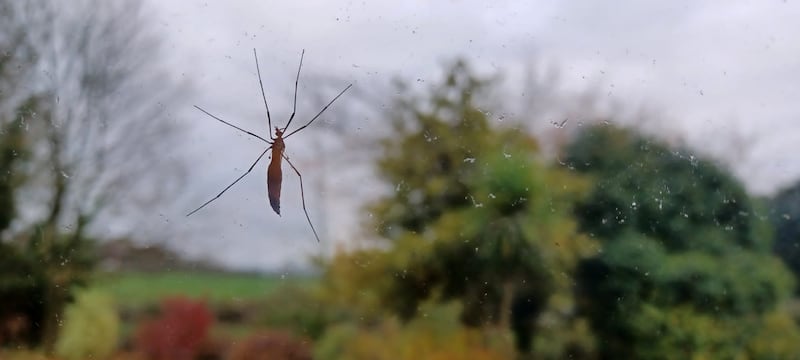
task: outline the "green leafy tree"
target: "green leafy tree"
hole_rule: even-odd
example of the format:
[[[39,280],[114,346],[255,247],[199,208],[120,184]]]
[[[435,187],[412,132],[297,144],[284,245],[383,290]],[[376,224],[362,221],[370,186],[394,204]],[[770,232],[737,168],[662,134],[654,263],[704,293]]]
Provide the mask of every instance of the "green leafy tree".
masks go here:
[[[771,199],[772,210],[771,219],[775,227],[774,253],[782,259],[790,269],[794,272],[795,276],[800,277],[800,182],[781,191]]]
[[[555,295],[569,293],[570,283],[567,276],[579,259],[593,249],[588,238],[577,234],[576,225],[569,217],[569,202],[580,195],[585,184],[574,176],[545,166],[539,158],[537,141],[517,128],[493,126],[487,112],[477,103],[491,88],[491,81],[476,77],[465,63],[457,62],[447,70],[443,84],[432,87],[429,101],[421,100],[406,94],[400,96],[391,115],[393,135],[381,142],[383,156],[378,161],[379,175],[394,191],[371,205],[372,225],[382,237],[382,250],[368,250],[350,256],[367,256],[370,266],[380,277],[359,276],[366,282],[363,287],[374,289],[374,296],[365,301],[390,310],[406,321],[418,316],[420,304],[428,300],[443,301],[458,300],[462,305],[461,322],[469,326],[495,326],[513,330],[520,350],[531,351],[538,317],[553,306],[570,307],[569,295],[553,301]]]
[[[730,175],[710,162],[696,157],[684,151],[677,151],[628,130],[607,126],[597,126],[584,130],[567,149],[568,165],[573,169],[591,176],[595,183],[590,195],[576,205],[575,213],[583,231],[602,241],[602,253],[581,262],[577,278],[582,311],[588,315],[597,334],[601,354],[606,358],[664,358],[668,353],[683,358],[711,356],[722,358],[742,357],[765,329],[759,325],[767,313],[778,311],[778,307],[790,294],[794,280],[777,258],[770,255],[770,233],[760,211],[739,183]],[[800,347],[782,354],[796,353]]]
[[[731,246],[761,251],[768,249],[770,242],[767,224],[759,220],[757,210],[740,183],[714,164],[685,151],[671,149],[654,140],[637,135],[631,131],[610,126],[598,126],[581,133],[567,151],[567,161],[575,170],[592,175],[596,183],[590,197],[582,202],[576,212],[583,230],[601,238],[615,238],[627,230],[658,238],[669,251],[689,250],[726,251]]]

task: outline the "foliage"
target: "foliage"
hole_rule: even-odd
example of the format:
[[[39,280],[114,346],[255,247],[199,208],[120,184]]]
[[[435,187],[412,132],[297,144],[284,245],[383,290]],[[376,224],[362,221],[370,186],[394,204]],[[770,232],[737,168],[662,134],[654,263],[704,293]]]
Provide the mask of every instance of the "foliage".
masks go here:
[[[152,67],[155,41],[139,28],[143,19],[136,4],[118,4],[77,1],[68,6],[52,1],[0,1],[0,111],[0,231],[4,231],[14,222],[13,233],[6,231],[2,238],[15,248],[10,254],[18,258],[12,261],[0,282],[16,283],[29,282],[24,288],[0,289],[0,296],[15,305],[34,291],[40,301],[24,311],[29,321],[37,326],[29,342],[42,344],[49,352],[55,342],[64,307],[71,299],[73,289],[84,282],[93,266],[93,239],[89,236],[90,228],[120,194],[126,194],[119,208],[134,206],[139,197],[133,186],[155,173],[160,187],[144,186],[148,194],[163,187],[166,172],[150,171],[163,158],[157,147],[165,142],[154,140],[173,135],[171,123],[155,120],[162,118],[164,103],[153,98],[166,100],[171,89]],[[17,216],[15,198],[23,188],[25,192],[26,217]],[[36,264],[32,271],[16,272],[25,268],[24,264]],[[0,310],[0,322],[5,315],[6,310]],[[161,169],[180,169],[169,165]],[[126,91],[132,88],[145,89],[141,91]]]
[[[795,320],[787,316],[785,311],[775,311],[764,315],[754,327],[757,331],[755,335],[748,341],[746,350],[750,358],[755,359],[786,359],[800,354],[800,331]]]
[[[16,244],[0,240],[0,304],[4,305],[0,309],[0,345],[15,343],[34,344],[40,335],[32,324],[41,322],[44,310],[43,305],[29,301],[44,296],[45,282],[34,258],[25,253],[24,249]],[[36,98],[31,98],[16,110],[13,120],[7,121],[0,116],[0,234],[4,233],[17,215],[17,200],[16,193],[26,177],[23,163],[29,156],[29,146],[25,130],[26,123],[37,109]],[[3,59],[0,63],[0,70],[8,64]]]
[[[567,161],[574,170],[593,175],[596,182],[591,194],[575,211],[584,231],[606,239],[616,238],[626,231],[634,231],[659,239],[668,250],[675,251],[694,249],[706,251],[724,251],[731,246],[757,250],[769,249],[769,238],[752,202],[741,184],[729,174],[709,161],[684,151],[670,149],[653,139],[640,136],[629,130],[604,125],[590,128],[580,134],[567,149]]]
[[[115,309],[109,296],[96,290],[83,290],[76,295],[74,302],[66,307],[64,317],[64,324],[61,330],[55,349],[56,353],[65,359],[107,358],[116,348],[119,334],[119,320]]]
[[[24,169],[21,168],[21,163],[29,158],[29,142],[25,133],[26,123],[36,110],[37,106],[35,97],[20,105],[12,121],[5,121],[0,114],[0,235],[7,229],[11,222],[15,218],[17,205],[15,195],[16,191],[26,178]]]
[[[0,305],[0,345],[19,344],[35,344],[41,335],[38,328],[31,325],[42,322],[44,314],[44,304],[30,300],[43,298],[45,287],[45,280],[35,261],[21,252],[19,248],[0,241]]]
[[[397,275],[388,272],[390,256],[384,251],[376,249],[361,249],[348,252],[341,252],[335,255],[323,264],[323,275],[320,281],[321,286],[320,295],[328,308],[340,309],[340,320],[360,320],[368,322],[374,321],[387,314],[386,294],[390,292],[392,281],[386,275],[394,277]]]
[[[555,311],[547,311],[540,316],[543,320],[542,329],[534,339],[533,350],[530,359],[549,359],[553,360],[568,359],[595,359],[597,351],[596,340],[588,320],[584,318],[580,318],[568,319],[569,321],[562,319],[563,315]]]
[[[53,360],[53,359],[40,352],[29,350],[4,350],[0,349],[0,359],[7,360]]]
[[[204,344],[208,341],[209,331],[213,322],[213,315],[204,301],[197,301],[182,297],[166,298],[162,303],[160,315],[156,318],[142,323],[137,330],[136,339],[136,347],[151,359],[194,359],[201,351]]]
[[[32,232],[21,234],[20,239],[23,248],[22,253],[36,264],[34,279],[40,279],[43,289],[42,304],[44,308],[41,342],[48,351],[52,350],[57,337],[63,310],[67,303],[73,299],[73,290],[86,285],[96,262],[94,247],[96,243],[94,239],[87,237],[80,230],[62,234],[59,229],[50,224],[40,224],[35,227]],[[30,274],[20,274],[20,276],[29,276]]]
[[[314,359],[395,359],[399,360],[434,359],[495,359],[512,358],[514,353],[510,335],[502,330],[492,329],[477,330],[464,327],[459,320],[461,310],[457,304],[439,305],[424,304],[419,311],[423,314],[404,325],[395,318],[386,318],[378,323],[366,326],[361,326],[350,323],[345,323],[332,327],[315,346]]]
[[[341,307],[329,302],[325,302],[313,289],[305,288],[295,285],[284,285],[273,292],[265,301],[259,302],[260,307],[264,313],[261,317],[261,322],[269,328],[290,330],[292,333],[313,339],[317,339],[322,335],[329,324],[347,317],[339,312]]]
[[[0,242],[0,300],[4,305],[0,311],[0,322],[5,322],[7,317],[23,317],[27,323],[25,334],[19,334],[26,343],[33,345],[42,343],[48,350],[54,343],[57,333],[61,310],[72,298],[72,291],[75,287],[85,285],[95,261],[93,254],[93,241],[73,234],[58,234],[53,228],[36,227],[31,233],[22,233],[13,238],[8,244]],[[41,299],[33,302],[29,299]]]
[[[359,311],[368,318],[379,318],[386,310],[405,321],[418,317],[420,304],[426,301],[458,301],[462,304],[460,318],[464,325],[511,328],[521,351],[529,351],[537,329],[536,320],[544,310],[554,314],[573,306],[569,276],[578,260],[593,251],[591,240],[577,233],[577,225],[569,218],[570,202],[581,196],[586,184],[568,173],[544,165],[538,155],[538,144],[533,138],[514,128],[493,126],[477,101],[490,90],[491,81],[476,77],[464,62],[456,62],[446,73],[443,83],[433,87],[428,102],[404,93],[398,97],[392,113],[393,136],[380,142],[383,154],[378,161],[379,175],[394,191],[371,204],[372,226],[382,237],[379,248],[337,255],[326,269],[325,282],[329,296],[341,303],[359,304]],[[558,321],[572,321],[570,316],[558,316]]]
[[[306,340],[297,339],[289,334],[281,332],[269,331],[271,332],[263,332],[252,335],[234,345],[226,359],[232,360],[308,360],[312,359],[310,345]]]
[[[794,280],[778,260],[769,253],[769,234],[758,208],[734,178],[710,162],[681,151],[674,151],[652,139],[645,138],[627,130],[606,126],[585,129],[567,149],[569,167],[592,176],[596,182],[590,194],[577,205],[575,213],[583,230],[602,241],[602,253],[580,262],[578,276],[580,311],[589,318],[596,334],[601,355],[610,358],[661,358],[666,354],[676,354],[681,358],[735,358],[743,355],[766,316],[790,295]]]
[[[794,272],[795,276],[800,277],[800,181],[775,195],[771,200],[772,209],[771,220],[776,230],[773,250],[775,254],[783,260],[790,269]]]

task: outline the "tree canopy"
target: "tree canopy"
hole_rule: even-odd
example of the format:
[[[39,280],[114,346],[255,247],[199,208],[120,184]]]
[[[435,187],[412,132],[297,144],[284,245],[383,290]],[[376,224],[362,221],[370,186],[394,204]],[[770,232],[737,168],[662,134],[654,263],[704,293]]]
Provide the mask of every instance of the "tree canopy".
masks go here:
[[[477,100],[492,89],[492,80],[476,77],[464,62],[455,62],[447,71],[443,82],[430,90],[429,99],[421,100],[407,94],[401,95],[389,116],[393,125],[393,136],[381,142],[382,155],[378,161],[379,174],[392,192],[368,206],[372,217],[371,227],[378,230],[389,250],[365,250],[371,271],[391,275],[391,280],[375,278],[362,285],[376,289],[381,305],[404,319],[414,318],[423,302],[457,300],[462,304],[461,321],[468,326],[498,326],[512,329],[517,338],[517,347],[526,351],[531,348],[538,317],[549,309],[555,313],[557,307],[570,307],[570,282],[563,275],[571,272],[579,258],[592,251],[591,240],[577,233],[576,223],[570,218],[570,202],[582,194],[586,184],[579,178],[546,165],[541,158],[536,139],[516,128],[496,126]]]
[[[593,328],[601,339],[601,353],[608,357],[654,358],[678,350],[687,357],[724,351],[732,357],[747,353],[753,343],[743,335],[760,332],[747,327],[755,326],[787,299],[795,280],[770,252],[770,235],[764,214],[747,194],[741,184],[728,173],[711,162],[684,150],[670,148],[655,140],[630,131],[609,126],[596,126],[583,131],[566,150],[569,167],[594,178],[594,184],[589,196],[579,202],[574,211],[582,229],[602,242],[602,253],[581,262],[577,278],[583,311],[592,319]]]

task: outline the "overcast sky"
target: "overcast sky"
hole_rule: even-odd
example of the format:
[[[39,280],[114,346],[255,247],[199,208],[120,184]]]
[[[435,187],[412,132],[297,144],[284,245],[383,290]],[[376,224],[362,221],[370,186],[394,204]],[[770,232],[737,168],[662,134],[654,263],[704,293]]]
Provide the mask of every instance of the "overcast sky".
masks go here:
[[[325,168],[321,164],[332,154],[320,134],[306,130],[287,141],[287,153],[304,174],[307,204],[324,243],[317,245],[303,216],[296,179],[287,167],[284,171],[282,218],[273,213],[265,199],[265,161],[244,180],[205,210],[186,219],[187,204],[202,203],[246,170],[264,145],[216,122],[191,107],[194,103],[225,119],[265,136],[267,129],[251,50],[257,48],[272,117],[282,125],[290,112],[293,81],[301,49],[306,49],[298,106],[298,120],[307,119],[319,110],[304,95],[332,96],[350,82],[360,91],[370,84],[387,84],[396,77],[412,82],[435,81],[443,62],[461,56],[481,68],[514,74],[534,60],[558,67],[564,87],[580,91],[599,83],[603,94],[631,109],[645,107],[659,114],[661,128],[685,138],[697,151],[718,154],[733,146],[740,153],[731,166],[754,194],[768,194],[800,177],[795,144],[800,143],[800,6],[796,1],[664,2],[618,1],[612,3],[579,1],[300,1],[296,2],[212,1],[150,1],[156,30],[164,42],[167,65],[175,75],[191,82],[193,90],[186,106],[170,111],[190,129],[185,147],[192,155],[190,177],[185,190],[188,200],[155,215],[152,223],[185,231],[181,247],[235,266],[267,269],[305,261],[306,255],[329,250],[356,237],[359,222],[358,201],[344,201],[332,191],[338,183],[363,181],[364,172]],[[346,96],[326,113],[327,121],[349,121],[349,128],[368,132],[377,119],[357,116],[342,119],[349,101]]]

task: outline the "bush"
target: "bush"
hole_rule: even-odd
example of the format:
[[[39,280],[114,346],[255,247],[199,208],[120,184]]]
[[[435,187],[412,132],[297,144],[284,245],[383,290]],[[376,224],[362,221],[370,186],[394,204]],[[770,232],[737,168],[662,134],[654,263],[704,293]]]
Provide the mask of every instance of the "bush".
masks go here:
[[[792,317],[787,317],[785,313],[780,311],[776,311],[765,315],[761,320],[760,324],[754,327],[756,334],[752,337],[748,343],[747,350],[749,357],[753,359],[781,359],[796,358],[800,351],[800,330]]]
[[[371,326],[360,326],[349,323],[332,326],[315,346],[314,359],[362,359],[379,360],[458,359],[509,359],[514,357],[514,345],[508,330],[495,328],[479,329],[464,327],[458,319],[462,309],[456,304],[432,306],[424,303],[420,309],[421,316],[403,325],[395,319],[385,320]]]
[[[44,320],[45,305],[37,301],[31,301],[31,299],[43,299],[45,291],[46,280],[33,258],[20,251],[18,247],[0,241],[0,347],[6,347],[22,345],[32,346],[37,344],[41,337],[41,329],[31,324],[40,323]]]
[[[65,312],[65,321],[56,344],[55,350],[58,355],[67,359],[106,358],[116,349],[119,333],[119,320],[114,306],[109,296],[97,290],[84,290],[77,293],[75,302],[67,306]]]
[[[250,336],[243,341],[234,345],[228,357],[229,360],[308,360],[312,359],[310,346],[308,340],[300,340],[287,333],[281,332],[265,332]]]
[[[316,294],[313,290],[291,285],[287,285],[273,292],[261,306],[263,312],[260,317],[261,323],[270,329],[282,329],[290,331],[295,334],[315,340],[321,337],[328,325],[339,319],[349,317],[339,305]]]
[[[54,360],[50,358],[42,353],[30,350],[0,350],[0,359],[5,360]]]
[[[213,321],[212,313],[204,301],[197,301],[182,297],[165,299],[162,303],[160,316],[156,318],[143,323],[136,332],[136,347],[150,359],[162,359],[171,360],[194,359],[202,352],[204,346],[208,341],[208,334]]]

